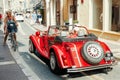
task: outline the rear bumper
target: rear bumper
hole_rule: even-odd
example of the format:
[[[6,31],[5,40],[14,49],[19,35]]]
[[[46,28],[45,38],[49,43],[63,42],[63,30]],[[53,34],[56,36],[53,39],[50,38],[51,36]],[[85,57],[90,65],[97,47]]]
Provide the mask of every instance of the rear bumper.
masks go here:
[[[115,61],[110,64],[106,64],[94,66],[87,67],[75,68],[75,67],[67,69],[67,71],[68,73],[73,72],[77,72],[86,71],[99,69],[110,67],[112,67],[112,66],[117,64],[117,61]]]

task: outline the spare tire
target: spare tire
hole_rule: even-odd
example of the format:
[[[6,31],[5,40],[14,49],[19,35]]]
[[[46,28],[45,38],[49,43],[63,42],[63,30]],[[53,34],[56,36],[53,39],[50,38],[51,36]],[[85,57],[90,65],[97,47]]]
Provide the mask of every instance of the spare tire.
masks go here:
[[[82,48],[81,52],[82,50],[82,56],[84,59],[86,61],[90,64],[97,64],[102,60],[104,56],[104,52],[101,46],[98,42],[93,41],[90,41],[86,42]]]

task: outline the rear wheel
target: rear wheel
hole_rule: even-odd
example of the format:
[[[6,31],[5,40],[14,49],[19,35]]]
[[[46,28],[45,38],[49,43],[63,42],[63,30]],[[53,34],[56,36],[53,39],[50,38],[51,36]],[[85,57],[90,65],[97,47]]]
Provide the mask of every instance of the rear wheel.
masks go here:
[[[29,41],[29,51],[32,53],[36,52],[35,51],[35,47],[32,41],[30,39]]]
[[[57,63],[57,60],[55,55],[54,52],[51,52],[50,57],[49,66],[50,68],[53,73],[59,73],[60,69]]]

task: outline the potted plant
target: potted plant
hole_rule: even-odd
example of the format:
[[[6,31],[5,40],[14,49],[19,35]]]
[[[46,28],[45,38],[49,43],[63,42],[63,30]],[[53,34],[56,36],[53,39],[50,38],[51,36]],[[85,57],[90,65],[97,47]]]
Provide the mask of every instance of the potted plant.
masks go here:
[[[69,25],[69,20],[66,20],[64,21],[65,25]]]
[[[78,20],[73,20],[73,24],[76,25],[78,24]]]

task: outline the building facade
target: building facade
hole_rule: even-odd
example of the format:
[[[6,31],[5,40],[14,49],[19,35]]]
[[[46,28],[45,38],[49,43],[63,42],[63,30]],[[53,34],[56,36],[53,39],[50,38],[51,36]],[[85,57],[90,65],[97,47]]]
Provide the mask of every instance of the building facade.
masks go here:
[[[5,5],[5,9],[9,9],[21,11],[25,9],[30,9],[37,5],[39,6],[42,12],[41,12],[44,17],[43,16],[43,21],[46,26],[53,25],[57,25],[62,24],[62,25],[67,21],[70,23],[68,24],[73,24],[74,21],[78,21],[78,24],[84,26],[88,27],[90,29],[97,29],[103,31],[120,31],[120,0],[16,0],[6,0]],[[15,6],[12,6],[13,5]]]
[[[66,20],[69,21],[70,24],[73,24],[73,21],[76,20],[77,20],[79,25],[85,26],[89,28],[90,29],[96,29],[104,31],[120,31],[120,1],[118,0],[43,0],[44,2],[45,7],[44,8],[45,13],[43,14],[46,16],[44,20],[47,22],[45,23],[47,26],[50,25],[60,24],[64,24],[64,23]]]

